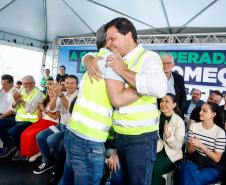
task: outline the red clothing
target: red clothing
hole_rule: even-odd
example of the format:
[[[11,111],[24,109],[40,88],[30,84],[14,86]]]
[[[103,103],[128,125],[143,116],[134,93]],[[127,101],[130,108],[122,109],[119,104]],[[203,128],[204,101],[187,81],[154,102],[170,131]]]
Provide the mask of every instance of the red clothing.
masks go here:
[[[30,157],[38,153],[39,151],[39,150],[36,139],[36,135],[43,130],[44,130],[53,125],[54,125],[58,124],[56,123],[55,122],[43,119],[41,119],[34,123],[25,130],[23,132],[21,136],[21,142],[20,155],[26,157]]]

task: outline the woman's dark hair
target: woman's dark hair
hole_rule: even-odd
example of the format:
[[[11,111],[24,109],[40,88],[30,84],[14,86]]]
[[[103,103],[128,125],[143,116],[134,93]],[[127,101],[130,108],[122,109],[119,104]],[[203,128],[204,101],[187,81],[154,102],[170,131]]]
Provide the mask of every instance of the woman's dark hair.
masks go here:
[[[19,80],[15,83],[18,85],[22,85],[22,81]]]
[[[50,102],[50,98],[48,94],[47,94],[43,101],[43,103],[42,103],[45,108],[46,108],[47,104]],[[48,91],[48,90],[47,89],[47,91]]]
[[[43,101],[43,103],[42,103],[45,108],[46,108],[46,107],[50,101],[50,98],[48,94],[49,88],[47,88],[47,91],[46,96]]]
[[[171,93],[167,93],[166,96],[169,96],[173,102],[174,103],[176,103],[176,105],[174,109],[174,112],[179,115],[180,115],[180,110],[176,101],[176,96],[175,95]]]
[[[205,104],[209,105],[210,108],[213,113],[216,113],[216,115],[213,120],[215,124],[222,128],[223,130],[224,128],[224,119],[223,110],[222,112],[218,104],[214,102],[208,102]]]

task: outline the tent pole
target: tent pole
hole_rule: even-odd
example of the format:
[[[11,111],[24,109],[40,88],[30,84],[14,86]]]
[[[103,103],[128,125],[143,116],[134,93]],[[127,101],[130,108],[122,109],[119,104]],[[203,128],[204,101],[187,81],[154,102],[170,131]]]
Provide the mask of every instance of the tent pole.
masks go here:
[[[43,53],[42,62],[40,74],[41,74],[40,77],[40,83],[41,81],[41,80],[44,76],[44,72],[46,61],[46,59],[48,47],[47,43],[45,43],[43,47]]]

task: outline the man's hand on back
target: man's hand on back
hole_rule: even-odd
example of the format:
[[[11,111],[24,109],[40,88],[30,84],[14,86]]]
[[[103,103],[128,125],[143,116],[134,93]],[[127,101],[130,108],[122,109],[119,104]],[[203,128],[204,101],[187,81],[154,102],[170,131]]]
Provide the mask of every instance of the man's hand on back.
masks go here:
[[[84,63],[87,69],[88,74],[90,78],[90,81],[93,82],[93,78],[97,80],[97,81],[101,79],[102,78],[102,74],[97,64],[98,60],[102,59],[102,57],[92,57],[94,56],[87,55],[84,59]]]

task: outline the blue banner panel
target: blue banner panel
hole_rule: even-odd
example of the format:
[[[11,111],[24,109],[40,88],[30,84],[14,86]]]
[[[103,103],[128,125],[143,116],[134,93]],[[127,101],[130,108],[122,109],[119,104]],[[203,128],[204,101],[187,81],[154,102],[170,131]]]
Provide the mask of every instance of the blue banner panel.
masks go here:
[[[173,70],[184,76],[186,91],[189,99],[189,97],[193,88],[197,88],[201,89],[203,94],[202,99],[206,100],[211,90],[219,90],[222,92],[226,92],[226,67],[226,45],[220,45],[143,45],[146,49],[155,51],[159,53],[168,52],[166,53],[171,53],[174,57],[176,65]],[[61,46],[60,49],[60,65],[66,65],[66,72],[69,74],[73,74],[77,75],[80,80],[85,70],[81,62],[82,57],[87,53],[96,51],[96,46]]]

